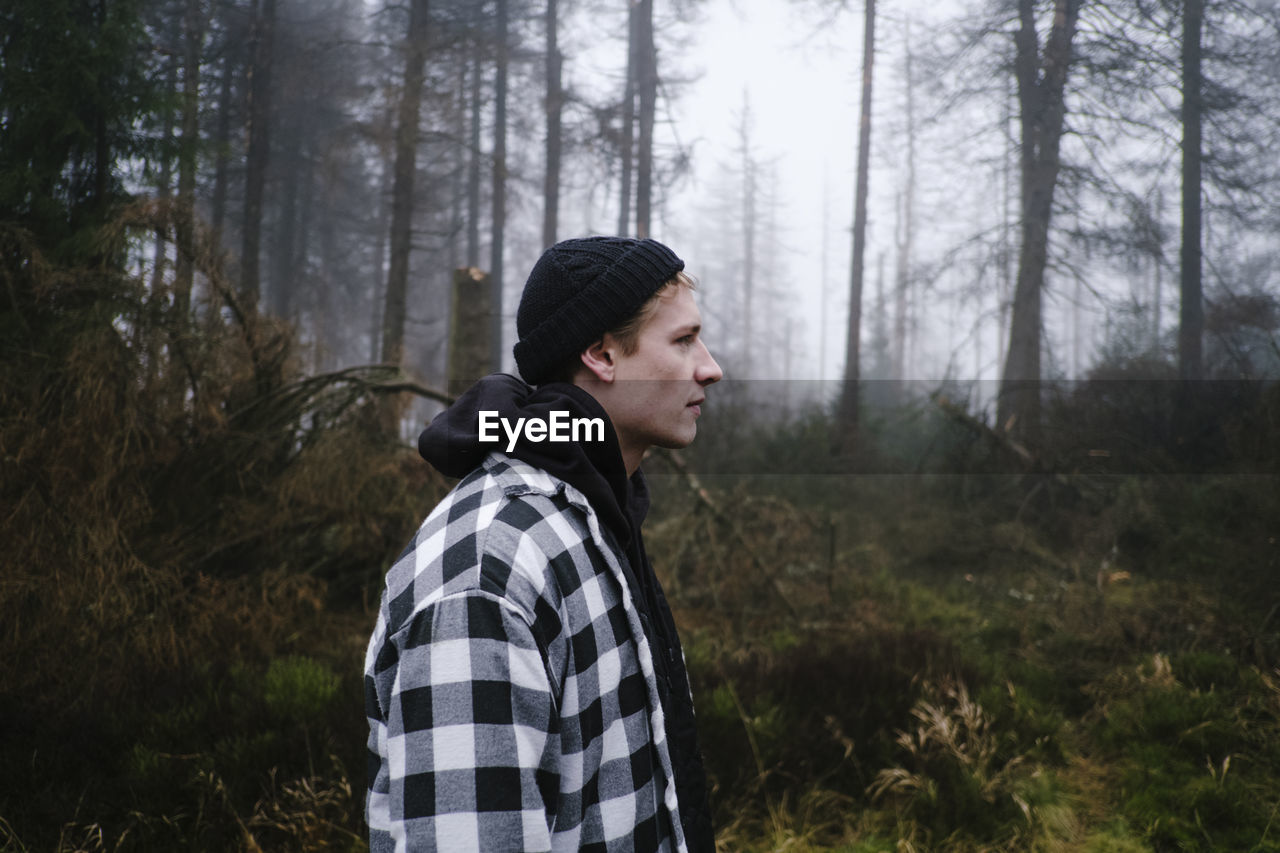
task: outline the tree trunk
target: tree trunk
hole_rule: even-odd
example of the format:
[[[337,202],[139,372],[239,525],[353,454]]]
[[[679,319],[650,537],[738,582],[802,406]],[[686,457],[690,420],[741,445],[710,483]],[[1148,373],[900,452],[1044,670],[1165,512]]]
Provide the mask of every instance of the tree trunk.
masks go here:
[[[563,97],[561,89],[561,70],[562,62],[557,43],[557,0],[548,0],[546,16],[546,69],[547,81],[546,114],[547,133],[546,144],[546,166],[544,178],[544,202],[542,240],[544,248],[553,245],[557,240],[561,150],[561,116]]]
[[[1072,380],[1081,380],[1083,371],[1084,325],[1082,306],[1084,296],[1084,290],[1082,278],[1077,277],[1075,285],[1071,311],[1072,323]]]
[[[331,220],[337,215],[330,205],[319,211],[315,199],[318,183],[327,197],[332,191],[334,181],[317,179],[318,165],[321,176],[329,174],[322,165],[317,163],[317,153],[308,145],[301,146],[298,152],[301,168],[301,176],[298,180],[301,196],[298,206],[297,222],[288,276],[289,292],[288,316],[292,319],[296,317],[300,306],[310,304],[304,301],[310,290],[306,285],[314,279],[309,274],[312,242],[310,238],[317,212],[325,219],[321,226],[332,228]],[[324,251],[332,250],[333,237],[321,234],[317,241]],[[322,281],[332,284],[332,279],[323,278],[328,274],[326,270],[321,270]]]
[[[897,236],[897,246],[893,342],[890,361],[890,377],[895,384],[894,396],[899,398],[907,372],[906,356],[912,281],[911,268],[914,240],[915,152],[914,89],[912,44],[909,29],[906,33],[904,68],[906,88],[905,112],[906,124],[906,184],[902,192],[901,220]]]
[[[166,104],[163,108],[163,118],[161,134],[161,143],[159,147],[160,165],[157,183],[157,198],[162,202],[168,202],[171,197],[171,146],[173,130],[173,110]],[[162,287],[167,260],[167,228],[157,228],[155,233],[154,260],[150,288],[153,294]],[[172,55],[167,62],[166,87],[166,96],[172,95],[176,88],[177,70],[177,60]]]
[[[299,255],[294,270],[302,269],[313,218],[312,211],[319,213],[317,235],[318,274],[305,278],[309,285],[303,295],[294,291],[295,298],[304,295],[312,317],[312,356],[313,370],[318,373],[335,368],[332,350],[327,347],[328,342],[337,340],[336,326],[345,320],[336,316],[335,305],[339,304],[344,295],[338,291],[340,273],[337,262],[338,240],[336,233],[337,213],[334,197],[336,193],[336,182],[331,180],[315,181],[312,176],[318,161],[321,176],[333,175],[333,168],[326,162],[317,158],[308,158],[304,172],[304,198],[299,225]],[[317,183],[322,197],[317,205],[314,199]],[[291,277],[291,284],[296,285],[298,279],[295,271]]]
[[[211,203],[211,252],[220,253],[225,218],[231,136],[232,86],[235,70],[234,53],[229,42],[223,45],[223,66],[221,74],[217,120],[214,143],[215,147],[214,180]]]
[[[1039,438],[1041,364],[1042,298],[1048,254],[1049,227],[1060,164],[1059,151],[1065,116],[1065,91],[1080,0],[1057,0],[1051,28],[1042,56],[1035,24],[1035,0],[1018,0],[1020,27],[1015,34],[1015,68],[1020,109],[1021,243],[1010,327],[1010,338],[997,408],[998,424],[1028,444],[1035,444]]]
[[[245,190],[241,261],[241,293],[249,310],[256,309],[260,294],[260,255],[265,179],[269,157],[270,103],[270,87],[276,0],[259,0],[254,18],[249,76],[249,94]]]
[[[405,49],[404,83],[398,108],[390,233],[390,255],[383,318],[382,363],[400,368],[403,361],[408,276],[412,239],[413,198],[421,103],[427,50],[428,0],[412,0]],[[398,436],[400,418],[404,402],[400,395],[389,395],[384,399],[381,422],[384,432],[390,436]]]
[[[381,341],[382,315],[385,297],[389,209],[388,201],[392,194],[392,189],[389,185],[389,176],[384,172],[382,180],[383,186],[378,198],[377,239],[375,245],[375,255],[373,293],[370,302],[370,362],[379,361]]]
[[[506,159],[508,57],[508,0],[497,0],[496,33],[495,115],[492,184],[490,267],[491,304],[490,359],[495,369],[500,369],[503,362],[503,258],[505,245],[507,164]]]
[[[475,43],[472,50],[470,112],[469,161],[467,184],[468,212],[467,241],[465,260],[467,266],[478,267],[480,263],[479,232],[480,224],[481,158],[482,72],[483,68],[479,37],[483,12],[483,3],[477,0],[472,8],[472,30],[475,35]]]
[[[199,98],[200,68],[206,22],[202,0],[187,0],[184,17],[184,61],[182,107],[182,139],[179,151],[178,203],[176,223],[177,255],[175,275],[175,303],[180,313],[186,313],[189,308],[193,279],[193,222],[195,198],[197,149],[200,141],[199,126]]]
[[[862,297],[866,237],[874,57],[875,0],[866,0],[864,27],[864,48],[855,199],[848,322],[846,337],[846,362],[836,421],[835,450],[840,453],[849,453],[856,446],[859,417],[859,392]]]
[[[818,379],[825,383],[826,377],[826,363],[828,315],[829,252],[830,213],[829,198],[830,194],[827,165],[824,161],[823,197],[822,210],[820,273],[820,292],[819,364]]]
[[[491,291],[488,277],[480,270],[473,267],[454,270],[452,285],[452,306],[449,323],[446,390],[451,394],[460,394],[482,377],[496,369],[490,360],[491,348],[488,341]]]
[[[636,236],[646,238],[650,236],[653,174],[653,139],[656,110],[656,99],[658,82],[656,52],[653,28],[653,0],[640,0],[637,9],[638,14],[637,29],[639,40],[637,57],[638,127],[636,176]]]
[[[1181,301],[1179,335],[1179,376],[1184,380],[1203,379],[1202,338],[1204,321],[1202,299],[1202,233],[1201,184],[1202,157],[1201,32],[1204,7],[1203,0],[1184,0],[1184,31],[1182,49],[1182,75],[1183,89],[1182,112],[1182,229],[1180,254],[1181,268],[1180,295]]]
[[[94,148],[93,189],[90,207],[93,220],[97,222],[104,221],[110,200],[112,168],[114,164],[107,122],[106,108],[104,104],[94,103],[92,110],[92,121],[94,129]],[[101,34],[106,28],[108,21],[107,0],[98,0],[97,6],[98,29]]]
[[[305,146],[297,144],[305,135],[301,128],[294,128],[296,135],[291,146],[288,140],[283,140],[291,154],[286,159],[281,180],[278,224],[272,254],[275,263],[271,278],[268,303],[271,307],[271,313],[280,319],[291,320],[294,313],[298,265],[297,250],[300,210],[305,214],[308,208],[305,202],[299,207],[299,191],[301,180],[301,159],[307,155]]]
[[[448,170],[449,192],[449,235],[447,243],[447,269],[454,270],[464,265],[466,223],[465,218],[465,177],[470,159],[465,145],[460,144],[450,147],[450,165]],[[466,138],[470,119],[469,104],[469,71],[471,64],[468,57],[457,66],[456,117],[456,138],[460,142]]]
[[[1161,354],[1161,325],[1163,306],[1163,263],[1162,250],[1152,258],[1153,276],[1152,321],[1152,328],[1150,348],[1153,358],[1159,359]],[[1155,217],[1157,222],[1163,221],[1163,204],[1162,195],[1158,189],[1155,198]]]
[[[751,147],[751,116],[748,96],[744,90],[743,99],[743,109],[739,131],[739,142],[741,147],[742,195],[743,311],[741,370],[746,378],[752,378],[751,352],[759,345],[753,334],[753,322],[756,261],[756,246],[757,164],[754,159]]]
[[[619,144],[621,163],[618,228],[617,232],[620,237],[630,234],[634,153],[636,84],[638,43],[637,24],[637,0],[628,0],[628,45],[626,75],[622,105],[622,134]]]
[[[1001,217],[998,240],[998,273],[996,363],[1002,364],[1006,357],[1006,346],[1008,338],[1008,324],[1013,286],[1012,259],[1013,255],[1011,233],[1014,226],[1011,200],[1013,181],[1013,163],[1017,157],[1013,135],[1007,131],[1013,120],[1010,103],[1016,95],[1016,80],[1013,89],[1005,93],[1002,125],[1011,141],[1006,147],[1001,160]]]

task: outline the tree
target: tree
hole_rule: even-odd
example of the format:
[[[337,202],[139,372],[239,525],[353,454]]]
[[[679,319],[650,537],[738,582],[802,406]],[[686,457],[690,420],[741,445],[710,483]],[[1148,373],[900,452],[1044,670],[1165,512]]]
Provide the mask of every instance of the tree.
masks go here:
[[[231,156],[234,83],[237,69],[237,33],[228,21],[223,21],[220,49],[222,53],[214,137],[212,141],[214,152],[214,175],[210,203],[210,240],[214,253],[220,252],[225,221]]]
[[[481,23],[483,19],[483,3],[478,0],[471,8],[472,51],[469,64],[470,72],[470,96],[468,108],[470,117],[468,144],[467,199],[467,222],[466,263],[468,267],[478,267],[480,263],[480,235],[481,169],[482,154],[481,150],[482,98],[483,83],[482,78]]]
[[[1204,323],[1201,272],[1202,265],[1201,250],[1201,134],[1202,111],[1201,86],[1201,27],[1203,15],[1203,0],[1183,0],[1184,17],[1182,47],[1182,221],[1180,289],[1181,304],[1178,343],[1179,376],[1184,380],[1195,380],[1203,377],[1202,338]]]
[[[757,210],[757,178],[758,164],[752,145],[752,134],[753,124],[748,96],[744,90],[743,107],[738,129],[739,152],[741,173],[742,269],[742,352],[740,368],[744,376],[753,376],[751,355],[758,342],[753,332],[753,299],[755,295]]]
[[[193,278],[193,221],[195,202],[197,153],[200,143],[199,120],[199,96],[200,72],[206,21],[202,0],[185,0],[183,23],[183,80],[181,104],[181,140],[178,152],[178,201],[175,225],[177,252],[174,290],[176,306],[180,312],[185,313],[189,307]]]
[[[834,442],[837,452],[850,452],[856,443],[859,418],[859,394],[862,298],[867,219],[867,200],[869,175],[875,35],[875,0],[866,0],[864,31],[861,98],[850,281],[850,290],[846,340],[846,362],[837,412]]]
[[[1010,327],[1010,336],[997,407],[999,424],[1032,444],[1038,438],[1040,419],[1042,300],[1048,256],[1051,217],[1060,168],[1060,148],[1066,112],[1066,87],[1081,0],[1054,0],[1052,22],[1042,50],[1037,26],[1035,0],[1017,0],[1019,26],[1014,35],[1015,52],[1014,65],[1019,110],[1020,222],[1021,240]]]
[[[414,187],[421,104],[427,48],[428,26],[428,0],[412,0],[405,44],[404,82],[399,101],[395,147],[389,263],[383,319],[382,362],[399,368],[403,363],[406,305],[414,205]],[[385,433],[392,436],[398,435],[402,402],[397,395],[388,395],[382,414],[382,426]]]
[[[622,125],[619,143],[620,169],[619,209],[617,232],[620,236],[629,234],[632,217],[632,188],[635,146],[635,105],[639,42],[637,33],[638,21],[638,3],[633,0],[628,0],[627,33],[627,58],[622,105]]]
[[[1202,336],[1203,284],[1195,284],[1198,269],[1219,278],[1228,268],[1220,258],[1207,263],[1212,251],[1205,223],[1212,211],[1224,225],[1261,237],[1278,174],[1276,159],[1261,141],[1275,136],[1277,110],[1274,54],[1275,16],[1245,4],[1212,5],[1189,11],[1183,0],[1150,3],[1126,0],[1097,4],[1058,2],[1018,3],[1012,39],[1019,175],[1018,260],[1009,333],[998,413],[1000,423],[1027,437],[1036,431],[1042,358],[1053,353],[1039,299],[1050,288],[1043,273],[1052,263],[1075,272],[1080,293],[1107,304],[1116,283],[1130,284],[1133,289],[1118,301],[1154,315],[1151,353],[1159,355],[1161,280],[1166,269],[1177,275],[1162,237],[1175,222],[1162,220],[1160,201],[1180,179],[1186,196],[1181,218],[1186,236],[1182,269],[1194,293],[1188,293],[1181,351],[1189,354]],[[985,92],[1007,98],[981,79],[958,77],[953,93]],[[978,38],[1009,32],[1004,18],[980,22]],[[1101,260],[1123,263],[1115,277],[1090,274]],[[989,54],[970,50],[968,56],[983,55],[985,80],[995,80]],[[1183,172],[1165,168],[1181,152]],[[1154,268],[1154,287],[1136,274]],[[1082,356],[1088,341],[1082,334],[1076,342]],[[948,58],[960,65],[965,57],[953,52]]]
[[[256,308],[261,293],[260,254],[266,172],[270,154],[270,128],[271,120],[270,97],[276,11],[276,0],[255,0],[252,35],[250,39],[249,100],[246,134],[247,144],[240,283],[242,297],[247,305]]]
[[[172,183],[172,166],[171,149],[173,129],[173,110],[167,102],[162,109],[161,132],[158,148],[159,164],[156,186],[156,196],[162,204],[167,203],[171,197]],[[167,261],[167,229],[163,227],[156,228],[153,252],[153,262],[150,287],[153,292],[158,292],[162,287]],[[177,69],[177,58],[171,55],[166,63],[165,85],[166,93],[171,94],[176,85]]]
[[[542,241],[544,247],[553,245],[557,240],[561,154],[561,117],[563,98],[561,87],[561,74],[562,60],[557,43],[557,0],[548,0],[545,18],[546,40],[546,69],[547,87],[545,107],[546,115],[546,160],[543,195],[544,199]]]
[[[77,263],[102,260],[94,234],[124,199],[119,164],[145,156],[149,145],[141,129],[143,119],[151,114],[160,96],[153,67],[138,61],[138,45],[147,43],[138,2],[91,3],[84,0],[12,0],[0,8],[0,220],[16,221],[34,236],[38,247],[54,261]]]
[[[638,98],[638,127],[636,177],[636,235],[642,239],[650,236],[653,183],[653,142],[658,82],[657,61],[653,22],[653,0],[640,0],[636,5],[636,83]]]
[[[906,344],[909,332],[908,316],[911,304],[912,270],[915,223],[914,210],[916,174],[916,123],[913,51],[909,28],[904,24],[904,65],[905,99],[903,107],[906,122],[905,185],[901,191],[898,209],[899,225],[895,233],[897,251],[894,316],[889,375],[893,381],[900,383],[906,378]]]
[[[496,58],[494,120],[494,145],[492,159],[490,271],[491,300],[490,359],[495,370],[503,363],[503,266],[505,247],[507,175],[507,95],[509,63],[509,13],[508,0],[496,0],[495,31]]]

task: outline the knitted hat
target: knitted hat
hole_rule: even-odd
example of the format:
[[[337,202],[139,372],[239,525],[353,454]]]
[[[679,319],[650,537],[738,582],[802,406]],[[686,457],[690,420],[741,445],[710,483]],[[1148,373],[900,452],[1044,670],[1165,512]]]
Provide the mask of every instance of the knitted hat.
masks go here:
[[[552,372],[613,329],[630,319],[657,290],[684,268],[684,262],[666,246],[654,240],[613,237],[594,237],[561,241],[544,252],[529,274],[517,313],[518,340],[513,351],[520,374],[532,386],[546,381]]]

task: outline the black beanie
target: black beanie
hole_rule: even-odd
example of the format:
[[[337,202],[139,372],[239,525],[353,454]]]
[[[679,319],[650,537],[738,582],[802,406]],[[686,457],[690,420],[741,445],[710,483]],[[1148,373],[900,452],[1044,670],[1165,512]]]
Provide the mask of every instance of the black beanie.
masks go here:
[[[533,386],[548,380],[550,373],[633,316],[654,293],[685,267],[683,261],[668,247],[654,240],[613,237],[593,237],[561,241],[545,251],[535,264],[526,282],[517,314],[518,341],[513,351],[521,377]]]

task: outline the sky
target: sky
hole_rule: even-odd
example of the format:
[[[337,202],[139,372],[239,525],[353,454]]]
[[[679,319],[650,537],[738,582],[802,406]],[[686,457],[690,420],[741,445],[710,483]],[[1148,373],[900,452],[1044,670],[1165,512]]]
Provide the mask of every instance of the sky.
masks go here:
[[[703,23],[696,28],[691,56],[703,73],[674,107],[682,134],[695,145],[695,175],[671,214],[676,230],[695,230],[682,223],[681,210],[697,210],[699,199],[715,189],[716,164],[735,160],[736,133],[747,102],[758,157],[775,165],[781,197],[782,267],[789,281],[782,285],[795,295],[800,332],[793,339],[799,349],[794,368],[802,378],[831,378],[842,363],[847,300],[861,54],[861,14],[850,11],[834,15],[797,3],[711,0]],[[694,252],[689,264],[696,270],[700,258]]]
[[[660,106],[658,145],[678,143],[692,153],[692,173],[667,196],[653,235],[673,245],[695,275],[717,265],[715,230],[721,227],[714,206],[725,204],[734,188],[726,185],[726,169],[737,165],[737,137],[745,102],[749,103],[755,155],[776,170],[778,236],[777,277],[769,285],[786,296],[792,315],[789,377],[799,379],[836,379],[842,374],[847,320],[858,120],[860,110],[864,4],[848,0],[843,8],[834,0],[683,0],[696,11],[693,18],[659,35],[660,73],[687,78]],[[958,4],[903,2],[878,5],[868,235],[863,284],[863,353],[865,362],[878,281],[893,290],[896,201],[903,185],[904,91],[903,59],[906,27],[919,54],[929,51],[927,24],[951,15]],[[988,149],[993,137],[975,131],[988,119],[981,115],[967,127],[922,129],[917,135],[916,270],[933,263],[1001,219]],[[944,374],[963,379],[994,379],[999,375],[1001,350],[994,285],[956,261],[943,277],[952,289],[972,288],[973,294],[931,292],[923,299],[914,357],[908,353],[907,378],[936,380]],[[595,28],[623,28],[622,14],[612,21],[598,21],[563,38],[571,84],[614,86],[618,69],[617,44],[604,44]],[[584,215],[590,231],[613,231],[610,198],[589,200],[587,213],[568,211],[567,222]],[[925,112],[924,101],[944,88],[927,82],[918,87],[917,113]],[[657,19],[670,21],[674,0],[657,0]]]
[[[793,337],[792,377],[834,379],[842,372],[847,318],[858,120],[860,109],[864,6],[852,1],[842,10],[818,0],[706,0],[700,21],[691,27],[692,44],[682,57],[701,73],[671,107],[681,138],[694,149],[694,174],[670,202],[665,226],[672,241],[698,233],[697,218],[724,164],[735,160],[736,135],[745,99],[749,102],[754,143],[760,159],[773,163],[778,175],[782,286],[794,301],[798,331]],[[902,182],[900,171],[887,157],[894,144],[892,123],[900,118],[902,20],[936,17],[939,4],[901,3],[878,9],[868,245],[863,284],[864,348],[870,332],[869,319],[881,254],[887,254],[885,275],[892,281],[894,196]],[[928,332],[913,375],[919,378],[936,378],[953,355],[944,344],[931,352]],[[968,376],[996,376],[995,326],[984,332],[987,355],[964,356]],[[940,329],[934,339],[963,340],[973,322],[952,315],[954,329]],[[703,263],[696,240],[686,255],[692,270]],[[927,200],[927,189],[918,192],[917,209]],[[974,322],[981,307],[973,306]]]

